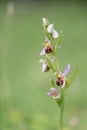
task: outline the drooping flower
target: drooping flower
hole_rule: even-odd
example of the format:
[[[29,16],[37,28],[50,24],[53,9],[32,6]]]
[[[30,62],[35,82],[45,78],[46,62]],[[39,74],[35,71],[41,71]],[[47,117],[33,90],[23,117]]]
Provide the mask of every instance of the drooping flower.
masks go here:
[[[57,78],[56,84],[59,86],[61,86],[61,88],[64,88],[66,84],[66,75],[69,73],[70,69],[70,65],[69,63],[63,73],[59,72]]]
[[[45,46],[40,53],[40,55],[43,55],[48,54],[53,52],[53,48],[49,39],[46,37]]]
[[[40,59],[40,63],[42,64],[42,72],[48,72],[50,68],[46,60]]]
[[[54,29],[54,25],[52,24],[50,24],[47,29],[47,32],[53,35],[51,36],[55,39],[59,37],[59,36],[58,32]]]
[[[55,99],[61,98],[60,97],[59,93],[56,88],[53,87],[49,90],[51,91],[46,94],[49,96],[51,96]]]

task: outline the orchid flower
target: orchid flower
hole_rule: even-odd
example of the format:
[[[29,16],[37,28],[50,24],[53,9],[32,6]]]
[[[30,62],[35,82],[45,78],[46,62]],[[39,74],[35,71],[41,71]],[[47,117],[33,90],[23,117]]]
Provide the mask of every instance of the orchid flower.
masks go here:
[[[50,90],[51,91],[47,93],[48,96],[52,96],[55,100],[56,99],[60,98],[60,96],[57,90],[57,89],[52,87]]]
[[[52,53],[53,49],[53,48],[49,39],[46,37],[45,46],[40,53],[40,55],[44,55],[47,54]]]
[[[69,73],[70,69],[70,65],[69,63],[63,73],[59,72],[56,83],[58,86],[61,86],[61,88],[64,88],[66,84],[66,75]]]
[[[50,24],[47,29],[47,32],[53,35],[51,36],[55,39],[59,37],[59,36],[58,32],[54,29],[54,25],[52,24]]]
[[[50,68],[46,60],[40,59],[40,63],[42,64],[42,72],[48,72]]]

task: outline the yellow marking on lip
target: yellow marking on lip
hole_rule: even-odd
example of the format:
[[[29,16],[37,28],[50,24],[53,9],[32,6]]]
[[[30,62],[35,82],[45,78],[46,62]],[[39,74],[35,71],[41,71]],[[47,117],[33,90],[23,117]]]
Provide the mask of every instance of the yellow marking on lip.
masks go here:
[[[58,78],[61,78],[61,76],[62,75],[58,74]]]
[[[50,45],[47,41],[45,44],[46,47],[50,47]]]

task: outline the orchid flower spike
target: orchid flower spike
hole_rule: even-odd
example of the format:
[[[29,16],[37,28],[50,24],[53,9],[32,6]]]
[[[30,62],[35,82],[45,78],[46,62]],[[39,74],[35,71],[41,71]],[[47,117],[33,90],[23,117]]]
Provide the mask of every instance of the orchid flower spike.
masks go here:
[[[45,46],[40,53],[40,55],[43,55],[48,54],[53,52],[53,48],[49,39],[46,37],[45,44]]]
[[[69,73],[70,69],[70,65],[69,63],[63,73],[59,72],[56,83],[58,86],[61,86],[61,88],[64,88],[66,84],[66,75]]]
[[[55,99],[61,98],[60,97],[59,93],[56,88],[52,88],[49,90],[51,91],[46,94],[49,96],[51,96]]]
[[[46,60],[40,59],[40,63],[42,64],[42,72],[48,72],[50,68]]]
[[[58,32],[54,29],[54,25],[52,24],[50,24],[47,29],[47,32],[53,35],[51,36],[55,39],[59,37],[59,36]]]

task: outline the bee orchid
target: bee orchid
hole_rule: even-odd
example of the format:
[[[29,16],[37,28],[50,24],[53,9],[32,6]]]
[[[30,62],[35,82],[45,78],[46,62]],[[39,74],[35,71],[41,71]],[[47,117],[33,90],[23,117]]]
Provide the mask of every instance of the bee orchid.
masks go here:
[[[66,84],[66,75],[69,73],[70,69],[70,65],[69,63],[63,73],[59,72],[57,78],[56,84],[59,86],[61,86],[61,88],[64,88]]]

